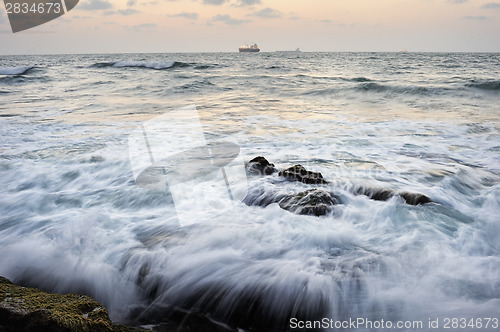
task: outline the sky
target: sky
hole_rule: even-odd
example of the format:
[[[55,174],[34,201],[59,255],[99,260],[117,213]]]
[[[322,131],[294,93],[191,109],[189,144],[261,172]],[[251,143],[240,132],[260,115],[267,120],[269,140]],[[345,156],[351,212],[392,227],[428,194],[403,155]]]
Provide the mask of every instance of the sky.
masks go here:
[[[12,33],[4,6],[0,4],[0,54],[57,54],[102,53],[191,52],[237,52],[238,47],[246,43],[257,43],[262,51],[291,50],[299,47],[303,51],[398,51],[402,49],[421,52],[500,52],[500,0],[432,0],[94,0],[80,0],[79,4],[65,15],[45,24],[22,32]]]

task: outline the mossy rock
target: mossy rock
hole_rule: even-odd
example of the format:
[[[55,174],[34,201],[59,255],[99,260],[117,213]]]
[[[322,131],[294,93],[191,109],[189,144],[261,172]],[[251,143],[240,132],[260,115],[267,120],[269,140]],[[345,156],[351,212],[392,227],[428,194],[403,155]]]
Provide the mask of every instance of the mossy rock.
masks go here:
[[[44,292],[38,289],[18,286],[11,283],[8,279],[0,277],[0,331],[38,331],[42,332],[75,331],[138,331],[138,329],[121,325],[113,325],[105,308],[98,302],[89,296],[78,294],[55,294]]]
[[[12,284],[11,281],[4,277],[1,277],[0,275],[0,284]]]

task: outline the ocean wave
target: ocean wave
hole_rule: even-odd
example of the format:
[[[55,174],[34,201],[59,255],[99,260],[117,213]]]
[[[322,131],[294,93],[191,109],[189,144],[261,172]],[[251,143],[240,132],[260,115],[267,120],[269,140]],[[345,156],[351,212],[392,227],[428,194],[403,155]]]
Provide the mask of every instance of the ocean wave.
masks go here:
[[[284,69],[284,67],[279,65],[273,65],[268,67],[265,69],[272,70],[279,70]]]
[[[373,82],[371,82],[367,83],[361,84],[357,86],[356,87],[357,90],[374,91],[386,91],[391,89],[389,86]]]
[[[180,62],[175,61],[165,62],[153,62],[131,61],[114,61],[112,62],[102,62],[93,64],[92,67],[102,68],[104,67],[127,68],[142,68],[158,70],[162,70],[174,68],[179,67],[187,67],[191,64]]]
[[[470,83],[465,84],[466,87],[470,87],[485,90],[492,90],[496,91],[500,90],[500,80],[483,80],[479,81],[471,80]]]
[[[30,71],[30,70],[34,68],[34,66],[19,66],[17,67],[6,67],[0,68],[0,75],[13,75],[11,76],[23,75]]]
[[[374,81],[370,79],[365,77],[356,77],[352,78],[340,78],[345,81],[358,82],[370,82]]]
[[[445,93],[448,89],[440,87],[430,87],[410,85],[409,86],[397,85],[387,85],[373,82],[369,82],[358,85],[355,89],[360,91],[379,92],[393,94],[403,94],[423,96],[428,95],[439,95]]]
[[[356,82],[360,83],[369,82],[373,82],[373,80],[369,78],[361,76],[359,77],[351,77],[329,76],[321,76],[311,75],[301,74],[303,73],[293,76],[296,78],[304,79],[321,80],[341,81],[348,82]]]
[[[20,83],[25,83],[26,81],[26,77],[28,76],[18,75],[0,75],[0,83],[5,83],[8,85],[10,85]],[[9,92],[3,92],[6,93],[11,93]]]
[[[216,64],[199,64],[194,67],[194,69],[201,70],[210,69],[215,68],[220,66]]]
[[[188,90],[190,91],[194,89],[200,89],[209,86],[214,86],[216,85],[208,80],[198,80],[200,81],[196,81],[188,83],[187,83],[179,87],[180,90]]]

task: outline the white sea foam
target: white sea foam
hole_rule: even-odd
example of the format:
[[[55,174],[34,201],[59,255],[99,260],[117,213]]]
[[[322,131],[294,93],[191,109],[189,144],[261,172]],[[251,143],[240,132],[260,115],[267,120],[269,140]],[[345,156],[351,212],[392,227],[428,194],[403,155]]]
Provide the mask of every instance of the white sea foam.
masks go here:
[[[3,257],[0,263],[0,273],[17,281],[60,292],[85,291],[107,305],[114,320],[130,320],[129,310],[143,306],[149,308],[136,318],[144,323],[169,306],[193,306],[210,308],[221,321],[238,310],[238,301],[255,301],[279,320],[298,307],[309,308],[312,317],[323,310],[331,317],[405,318],[426,319],[430,309],[427,299],[434,304],[432,315],[441,317],[455,312],[453,308],[468,308],[478,301],[494,301],[482,304],[485,313],[491,311],[495,300],[500,296],[498,246],[500,234],[494,215],[500,210],[498,185],[492,187],[483,185],[484,171],[461,165],[465,172],[447,175],[429,187],[414,185],[423,179],[420,175],[413,177],[407,171],[415,166],[389,162],[397,144],[367,137],[367,142],[350,141],[349,150],[356,160],[367,158],[375,143],[385,162],[383,172],[400,169],[389,184],[368,178],[374,185],[418,189],[446,205],[408,206],[396,197],[386,202],[372,201],[365,197],[353,195],[347,187],[333,185],[329,188],[342,197],[344,204],[337,206],[334,215],[322,217],[298,216],[271,204],[265,208],[240,204],[211,221],[182,228],[177,225],[176,212],[169,194],[142,189],[133,185],[131,171],[126,157],[120,155],[126,141],[89,154],[59,161],[52,159],[20,163],[16,156],[4,172],[3,219],[1,233]],[[308,186],[295,183],[284,183],[276,177],[251,179],[249,193],[262,188],[267,194],[284,185],[285,190],[300,191]],[[304,141],[294,149],[294,158],[305,161],[311,156],[323,158],[339,149],[337,145],[323,145],[321,150],[313,149]],[[306,163],[308,168],[322,172],[327,179],[335,179],[336,168],[328,168],[326,163]],[[198,209],[209,211],[217,207],[218,197],[207,192],[207,198],[197,201]],[[297,162],[281,156],[278,148],[275,161],[270,150],[268,157],[279,166]],[[356,128],[358,141],[375,127]],[[300,125],[308,130],[319,130],[306,119]],[[444,129],[438,124],[434,129],[460,132],[461,127]],[[384,123],[382,129],[390,125],[402,129],[403,123]],[[34,132],[39,140],[50,133]],[[49,143],[47,154],[58,153]],[[247,159],[257,153],[246,148]],[[104,157],[90,162],[93,153]],[[289,145],[295,140],[292,133],[286,141]],[[418,144],[425,145],[426,139],[419,139]],[[412,128],[408,122],[404,130]],[[474,137],[467,137],[471,145]]]
[[[31,66],[19,66],[17,67],[6,67],[0,68],[0,75],[20,75],[24,74],[29,70],[35,67]]]

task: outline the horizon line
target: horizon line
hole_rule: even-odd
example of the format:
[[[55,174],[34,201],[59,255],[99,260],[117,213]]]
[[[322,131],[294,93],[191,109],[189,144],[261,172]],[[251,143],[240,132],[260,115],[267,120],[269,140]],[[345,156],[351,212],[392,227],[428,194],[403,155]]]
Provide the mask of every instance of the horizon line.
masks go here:
[[[156,52],[158,51],[150,52],[136,52],[132,51],[130,52],[127,51],[123,52],[92,52],[70,53],[23,53],[0,53],[0,56],[35,56],[39,55],[41,56],[64,55],[102,55],[125,54],[198,54],[202,53],[219,54],[223,53],[226,54],[241,54],[237,51],[176,51]],[[400,53],[404,54],[411,53],[440,53],[444,54],[449,53],[472,53],[479,54],[484,53],[493,54],[500,53],[500,51],[409,51],[407,50],[403,51],[399,50],[397,51],[393,50],[389,51],[306,51],[300,50],[300,52],[292,51],[288,53],[352,53]],[[254,53],[248,54],[244,52],[245,56],[253,56],[266,53],[282,53],[284,52],[279,50],[269,51],[262,51]]]

